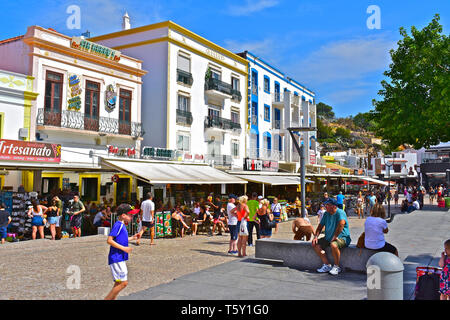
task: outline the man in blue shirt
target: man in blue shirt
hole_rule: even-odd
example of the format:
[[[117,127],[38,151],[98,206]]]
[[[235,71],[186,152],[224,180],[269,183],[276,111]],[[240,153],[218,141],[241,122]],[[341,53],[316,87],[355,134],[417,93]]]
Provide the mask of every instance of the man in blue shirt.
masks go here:
[[[339,192],[339,193],[336,198],[337,200],[338,208],[340,209],[344,209],[343,206],[344,201],[345,197],[342,193],[343,192]]]
[[[317,271],[321,273],[328,272],[333,275],[336,275],[341,272],[341,268],[339,267],[340,257],[340,249],[348,246],[351,241],[347,217],[344,211],[338,208],[338,202],[334,199],[329,199],[325,204],[326,206],[326,210],[316,230],[312,244],[314,250],[323,262],[323,266],[319,269]],[[326,247],[330,246],[334,261],[334,266],[332,267],[328,260],[324,250]],[[318,240],[318,238],[324,226],[325,228],[325,237]]]
[[[128,232],[126,227],[132,219],[133,214],[139,213],[140,209],[133,210],[131,206],[127,204],[121,204],[117,209],[117,213],[118,219],[113,226],[108,238],[107,243],[111,246],[108,257],[108,263],[110,266],[114,281],[114,287],[106,297],[105,300],[114,300],[117,296],[128,284],[127,277],[128,272],[126,262],[128,259],[128,254],[131,252],[132,248],[128,247],[129,240],[137,240],[141,234],[137,234],[132,237],[128,237]]]

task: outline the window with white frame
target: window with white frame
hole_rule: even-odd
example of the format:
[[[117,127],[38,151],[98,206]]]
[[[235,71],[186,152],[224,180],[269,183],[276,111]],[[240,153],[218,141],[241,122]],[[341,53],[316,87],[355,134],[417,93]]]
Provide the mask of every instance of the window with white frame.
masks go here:
[[[190,150],[190,137],[189,133],[179,132],[177,134],[177,150],[181,151],[185,151],[189,152]]]
[[[239,141],[237,140],[232,140],[231,144],[231,148],[232,156],[235,158],[239,158]]]
[[[235,77],[232,76],[231,81],[232,79],[232,89],[237,90],[239,90],[239,79]]]
[[[231,114],[231,121],[234,123],[240,123],[240,119],[239,114],[238,112],[232,111]]]
[[[221,80],[221,72],[215,69],[212,69],[211,67],[211,77],[217,80]]]

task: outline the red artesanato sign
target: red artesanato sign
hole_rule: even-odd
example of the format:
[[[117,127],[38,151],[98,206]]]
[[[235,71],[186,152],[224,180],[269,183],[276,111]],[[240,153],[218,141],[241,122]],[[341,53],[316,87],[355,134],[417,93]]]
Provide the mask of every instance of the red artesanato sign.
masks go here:
[[[35,162],[46,162],[59,163],[61,159],[61,145],[57,144],[52,144],[36,142],[32,142],[0,139],[0,160],[16,161]]]

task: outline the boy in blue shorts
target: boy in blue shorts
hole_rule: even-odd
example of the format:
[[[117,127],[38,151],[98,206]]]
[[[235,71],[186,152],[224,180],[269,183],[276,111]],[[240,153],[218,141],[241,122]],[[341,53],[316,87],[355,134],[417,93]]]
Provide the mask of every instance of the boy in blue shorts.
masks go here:
[[[138,213],[139,209],[133,210],[131,206],[127,204],[121,204],[117,209],[118,220],[116,222],[113,226],[108,238],[107,243],[111,246],[108,258],[108,263],[110,266],[114,281],[114,287],[105,298],[105,300],[115,300],[120,292],[127,286],[128,282],[127,276],[128,272],[126,262],[128,259],[128,254],[133,250],[128,245],[129,240],[139,240],[139,234],[137,234],[132,237],[128,237],[128,232],[126,227],[130,222],[132,218],[132,215]]]

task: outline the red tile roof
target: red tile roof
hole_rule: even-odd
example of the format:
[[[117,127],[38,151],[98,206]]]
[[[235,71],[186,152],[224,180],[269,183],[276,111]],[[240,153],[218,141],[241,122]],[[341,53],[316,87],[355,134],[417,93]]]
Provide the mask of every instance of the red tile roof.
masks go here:
[[[0,45],[16,41],[20,40],[25,37],[23,36],[25,35],[20,35],[22,36],[19,36],[3,40],[0,40]]]

